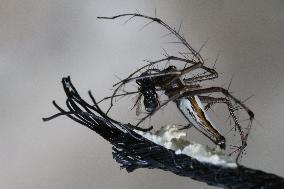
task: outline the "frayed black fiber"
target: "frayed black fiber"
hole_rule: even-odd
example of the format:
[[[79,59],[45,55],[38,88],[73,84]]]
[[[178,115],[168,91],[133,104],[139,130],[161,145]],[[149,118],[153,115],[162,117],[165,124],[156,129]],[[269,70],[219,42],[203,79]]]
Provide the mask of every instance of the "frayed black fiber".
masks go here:
[[[125,168],[129,173],[139,168],[157,169],[161,169],[165,171],[170,171],[180,176],[190,177],[190,178],[215,186],[226,188],[238,189],[253,188],[284,188],[284,179],[276,175],[263,172],[263,171],[251,169],[240,165],[235,168],[223,167],[201,162],[186,155],[180,154],[178,155],[173,151],[156,144],[133,131],[135,127],[130,124],[124,124],[110,118],[101,110],[90,91],[89,90],[89,95],[92,101],[93,105],[91,105],[82,99],[71,82],[70,77],[62,78],[63,87],[67,97],[66,106],[70,110],[66,111],[59,106],[53,101],[54,106],[61,112],[48,118],[43,118],[44,122],[61,115],[65,115],[75,121],[85,126],[94,131],[112,144],[113,153],[113,158],[120,164],[121,168]]]

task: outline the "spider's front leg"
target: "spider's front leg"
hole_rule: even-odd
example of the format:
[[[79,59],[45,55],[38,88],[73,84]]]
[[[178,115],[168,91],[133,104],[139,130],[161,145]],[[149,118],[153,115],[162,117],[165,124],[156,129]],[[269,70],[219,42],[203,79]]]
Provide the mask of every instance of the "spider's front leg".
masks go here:
[[[209,68],[205,66],[201,66],[201,69],[205,70],[206,72],[203,74],[199,76],[196,76],[188,78],[183,79],[183,81],[187,84],[199,82],[207,80],[212,80],[216,78],[218,78],[218,74],[215,69]]]

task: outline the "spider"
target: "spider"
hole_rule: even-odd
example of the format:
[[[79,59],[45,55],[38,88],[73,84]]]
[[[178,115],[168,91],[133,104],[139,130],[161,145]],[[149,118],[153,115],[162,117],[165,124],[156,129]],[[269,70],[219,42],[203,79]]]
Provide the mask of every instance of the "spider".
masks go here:
[[[230,115],[233,119],[235,126],[235,130],[237,129],[240,135],[242,144],[232,153],[238,152],[237,160],[247,145],[247,139],[254,117],[254,113],[240,100],[234,96],[226,89],[222,87],[208,87],[204,88],[200,84],[204,81],[212,80],[218,77],[218,74],[214,68],[210,68],[204,65],[204,61],[200,53],[193,48],[180,33],[180,28],[177,30],[173,28],[157,17],[155,12],[155,17],[148,16],[138,13],[130,13],[128,14],[122,14],[111,17],[97,17],[100,19],[110,19],[112,20],[124,17],[130,17],[126,22],[136,17],[139,17],[151,21],[144,26],[146,26],[152,23],[157,23],[169,31],[169,35],[174,35],[179,41],[177,42],[181,44],[190,52],[186,53],[178,53],[182,56],[173,56],[166,53],[164,58],[154,61],[148,61],[148,64],[138,69],[129,75],[128,77],[113,85],[115,88],[113,94],[110,96],[103,98],[100,102],[110,99],[110,106],[107,111],[107,114],[113,106],[113,102],[116,97],[131,95],[139,93],[139,97],[134,106],[137,105],[142,96],[144,97],[144,104],[147,115],[140,120],[136,125],[137,126],[165,106],[170,102],[174,102],[185,117],[189,121],[189,125],[183,128],[188,128],[192,126],[196,128],[222,149],[225,149],[226,145],[225,137],[221,135],[212,122],[206,112],[211,106],[217,103],[222,103],[226,104]],[[244,132],[239,122],[235,112],[238,109],[244,109],[249,117],[248,131]],[[175,66],[169,66],[164,69],[152,68],[155,65],[171,61],[184,63],[183,68],[178,68]],[[135,80],[138,85],[138,91],[119,93],[122,87]],[[169,98],[161,104],[156,91],[161,91]],[[190,73],[200,69],[205,72],[201,74],[187,77]],[[223,97],[214,97],[208,96],[214,93],[219,93],[223,95]],[[233,106],[232,102],[236,104],[238,107]],[[187,56],[191,54],[191,58]],[[206,106],[202,106],[205,102]],[[137,74],[142,72],[142,74]]]

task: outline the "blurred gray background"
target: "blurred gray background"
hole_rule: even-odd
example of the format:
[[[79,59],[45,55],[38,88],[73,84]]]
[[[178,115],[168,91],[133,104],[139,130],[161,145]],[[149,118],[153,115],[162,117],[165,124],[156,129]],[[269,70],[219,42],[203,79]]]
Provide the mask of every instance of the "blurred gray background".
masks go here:
[[[214,188],[187,178],[179,177],[171,173],[158,170],[138,170],[130,174],[119,168],[112,158],[110,145],[95,133],[65,117],[61,117],[49,122],[42,122],[41,118],[57,112],[50,102],[55,99],[60,105],[64,105],[65,97],[61,84],[61,77],[69,75],[83,98],[87,98],[87,90],[91,89],[98,100],[110,94],[112,84],[118,80],[115,75],[122,78],[144,64],[143,59],[161,59],[162,48],[178,50],[179,46],[165,43],[168,39],[159,37],[167,32],[154,24],[138,31],[146,22],[140,18],[123,25],[124,20],[106,21],[96,19],[97,16],[109,16],[121,13],[135,12],[135,8],[145,14],[154,16],[155,7],[158,16],[174,27],[178,27],[181,20],[183,24],[182,30],[188,41],[197,49],[208,39],[206,46],[201,52],[209,66],[219,53],[216,69],[222,74],[216,85],[228,85],[230,78],[234,75],[231,87],[235,95],[243,99],[251,95],[256,95],[246,103],[255,113],[259,123],[254,123],[246,153],[240,162],[246,166],[284,176],[283,120],[284,84],[284,1],[278,0],[269,1],[259,0],[244,1],[198,0],[121,0],[117,1],[103,0],[0,0],[0,117],[0,188],[27,189],[66,189],[115,188],[119,189],[134,188]],[[113,111],[112,116],[126,122],[129,118],[129,103],[117,111]],[[163,121],[168,122],[181,119],[180,115],[165,111]],[[101,104],[105,110],[107,104]]]

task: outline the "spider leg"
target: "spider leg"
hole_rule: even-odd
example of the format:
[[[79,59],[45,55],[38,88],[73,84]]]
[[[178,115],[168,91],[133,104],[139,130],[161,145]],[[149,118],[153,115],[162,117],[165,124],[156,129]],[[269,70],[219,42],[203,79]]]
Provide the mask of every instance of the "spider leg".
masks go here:
[[[189,83],[191,83],[205,80],[209,80],[214,79],[218,77],[218,73],[214,69],[204,66],[205,65],[201,62],[198,62],[184,58],[182,58],[174,56],[168,56],[165,58],[154,61],[146,61],[150,63],[146,65],[141,67],[131,74],[126,78],[118,82],[113,85],[114,87],[120,84],[129,82],[136,79],[139,79],[139,75],[138,77],[133,77],[135,74],[139,72],[145,68],[156,64],[161,62],[173,60],[189,63],[193,64],[194,65],[198,65],[198,68],[200,68],[204,70],[210,74],[208,74],[184,79],[184,82]],[[184,67],[185,72],[184,74],[189,73],[185,71],[191,67],[186,67],[185,69]],[[174,72],[173,75],[175,74]],[[157,76],[159,75],[158,73]],[[151,77],[150,75],[149,77]]]
[[[253,120],[254,116],[254,113],[242,102],[230,93],[228,90],[221,87],[208,87],[210,88],[196,89],[198,90],[185,91],[183,94],[183,96],[191,96],[204,94],[211,93],[219,92],[226,96],[228,98],[232,100],[237,104],[241,106],[247,113],[249,116],[250,120]]]
[[[242,146],[246,146],[246,138],[243,130],[242,129],[241,125],[240,125],[237,117],[235,113],[235,109],[229,99],[225,98],[218,98],[206,96],[199,96],[200,100],[204,103],[209,103],[204,107],[208,109],[211,106],[217,103],[225,103],[227,105],[228,109],[229,112],[234,121],[235,125],[235,128],[237,128],[240,134],[242,142]]]
[[[230,94],[228,90],[221,87],[209,87],[211,88],[207,88],[190,91],[187,91],[183,93],[183,96],[191,96],[209,93],[218,92],[222,93],[224,95],[228,98],[232,100],[237,104],[239,105],[246,111],[249,116],[250,123],[248,127],[248,131],[245,135],[244,132],[241,130],[239,130],[241,135],[242,142],[242,146],[237,149],[238,152],[239,150],[239,154],[237,156],[237,161],[238,159],[244,150],[247,145],[247,143],[246,143],[249,132],[250,128],[251,130],[252,121],[254,117],[254,113],[243,103],[241,101],[231,94]],[[228,107],[230,110],[230,112],[234,112],[231,110],[235,110]],[[234,115],[236,114],[232,114],[230,115]],[[234,116],[233,119],[235,119]],[[237,127],[238,129],[238,126]]]
[[[113,97],[118,97],[130,95],[139,93],[139,91],[135,91],[131,92],[128,92],[120,94],[109,96],[105,97],[96,103],[98,103],[98,104],[104,101]]]
[[[191,124],[187,124],[189,125],[184,126],[178,130],[183,130],[191,128],[193,125]]]
[[[206,80],[212,80],[216,78],[218,78],[218,73],[214,70],[216,69],[209,68],[205,66],[200,67],[208,72],[206,75],[204,72],[204,75],[197,76],[189,78],[186,78],[182,80],[187,84],[188,83],[200,82]]]
[[[130,18],[138,17],[150,20],[159,24],[172,33],[175,37],[179,39],[180,42],[179,43],[183,44],[197,59],[198,61],[203,62],[203,59],[199,53],[188,43],[184,37],[179,34],[179,31],[176,30],[171,27],[163,21],[160,19],[156,17],[152,17],[148,16],[138,13],[130,13],[128,14],[122,14],[111,17],[98,17],[98,19],[111,19],[113,20],[117,18],[126,17],[132,17]]]
[[[112,19],[112,20],[123,17],[130,17],[131,19],[135,17],[138,17],[146,19],[151,20],[151,23],[155,22],[161,25],[167,29],[172,34],[179,39],[181,44],[182,44],[189,50],[192,55],[193,53],[194,58],[197,58],[197,61],[191,60],[187,58],[183,58],[172,56],[167,56],[166,58],[151,62],[149,63],[151,64],[142,67],[141,69],[137,70],[138,71],[150,65],[152,65],[160,62],[172,60],[176,60],[181,61],[186,63],[191,63],[204,62],[203,59],[200,54],[198,50],[197,52],[186,40],[185,37],[181,36],[179,32],[179,30],[176,30],[172,28],[167,24],[160,19],[156,17],[157,16],[153,17],[148,16],[138,13],[131,13],[127,14],[122,14],[111,17],[97,17],[100,19]],[[192,79],[187,81],[189,82],[198,81],[211,78],[212,79],[218,77],[218,76],[217,72],[213,69],[204,66],[201,67],[211,74],[202,77],[190,78]],[[118,85],[120,83],[118,83],[114,85]],[[130,75],[129,78],[131,77]]]
[[[164,84],[164,85],[168,84],[173,81],[180,78],[181,77],[186,74],[197,69],[204,69],[207,73],[208,71],[207,75],[205,72],[204,75],[192,77],[190,78],[186,78],[182,80],[186,83],[184,84],[189,84],[198,82],[206,80],[210,80],[214,79],[218,77],[218,73],[214,70],[216,69],[209,68],[205,66],[204,65],[202,62],[194,62],[194,64],[181,70],[179,71],[181,72],[170,72],[167,74],[171,75],[175,75],[175,73],[179,73],[181,74],[176,74],[176,76],[172,78],[169,82]],[[185,61],[188,59],[182,59]],[[178,58],[181,59],[183,58]]]
[[[201,62],[199,62],[195,64],[183,69],[179,71],[180,73],[180,74],[173,77],[168,81],[165,83],[163,83],[163,85],[167,85],[174,81],[179,79],[184,75],[190,72],[202,67],[203,65],[203,63]],[[169,73],[171,73],[170,71]]]
[[[149,61],[149,63],[136,70],[136,71],[132,73],[126,78],[118,82],[113,85],[114,87],[122,83],[125,83],[131,81],[135,79],[139,79],[134,77],[133,76],[142,70],[150,66],[153,66],[154,65],[162,62],[174,60],[179,61],[185,62],[193,64],[197,64],[197,62],[190,60],[174,56],[167,56],[167,57],[155,61],[151,61],[147,60],[148,63]]]

